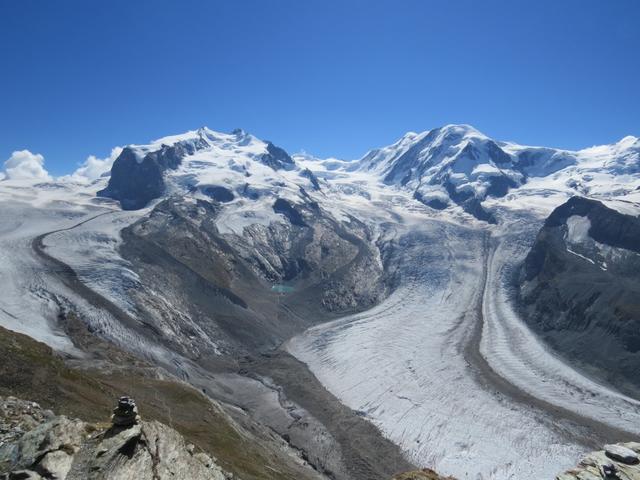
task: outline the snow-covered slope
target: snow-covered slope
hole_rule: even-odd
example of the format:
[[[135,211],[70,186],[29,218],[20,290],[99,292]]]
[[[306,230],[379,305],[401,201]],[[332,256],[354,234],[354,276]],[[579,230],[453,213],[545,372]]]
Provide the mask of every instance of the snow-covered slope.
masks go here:
[[[95,196],[96,185],[88,186],[70,182],[36,182],[28,180],[2,180],[0,184],[0,252],[0,325],[15,331],[26,334],[59,350],[75,351],[74,347],[57,323],[60,296],[73,296],[39,261],[32,248],[34,238],[49,231],[66,228],[115,207],[103,206]]]
[[[38,182],[0,180],[3,225],[0,229],[0,275],[8,281],[0,296],[0,324],[41,339],[57,349],[73,352],[73,346],[55,321],[60,308],[75,308],[99,335],[189,375],[194,365],[224,365],[236,355],[254,354],[296,335],[288,344],[289,351],[305,362],[329,391],[376,425],[416,463],[474,479],[543,478],[573,463],[584,445],[609,435],[638,434],[639,403],[589,379],[550,352],[522,323],[511,303],[509,279],[530,248],[541,224],[553,209],[575,195],[589,196],[627,214],[640,215],[640,140],[630,136],[613,145],[570,151],[496,141],[467,125],[450,125],[421,133],[407,133],[395,144],[369,152],[361,160],[318,159],[306,154],[294,155],[240,130],[224,134],[204,128],[121,149],[109,175],[92,182],[76,182],[72,176]],[[43,241],[45,252],[71,267],[79,280],[113,306],[102,314],[61,281],[56,272],[45,271],[32,246],[33,239],[52,231]],[[583,237],[584,225],[571,223],[572,241]],[[317,324],[342,312],[351,313],[325,325]]]
[[[640,201],[640,139],[629,136],[615,144],[574,151],[542,147],[531,147],[493,140],[472,127],[465,125],[449,125],[420,133],[409,132],[392,145],[370,151],[357,162],[341,162],[333,159],[315,162],[318,176],[334,177],[340,172],[350,177],[367,173],[370,181],[410,192],[418,200],[435,209],[444,209],[458,205],[465,211],[482,220],[495,222],[495,205],[521,208],[531,203],[529,197],[533,196],[545,198],[553,195],[553,205],[544,207],[545,213],[572,195],[596,196],[602,199],[625,197],[629,201]],[[309,163],[312,170],[314,162],[307,157],[300,157],[299,161]]]
[[[137,209],[146,206],[149,202],[162,196],[177,193],[196,192],[219,201],[228,202],[236,197],[257,198],[265,195],[298,196],[301,187],[312,189],[319,187],[313,183],[313,177],[296,166],[294,161],[285,151],[269,142],[261,140],[241,130],[236,130],[230,134],[219,133],[204,127],[197,130],[156,140],[147,145],[133,145],[125,147],[114,163],[108,185],[99,195],[119,200],[124,209]]]

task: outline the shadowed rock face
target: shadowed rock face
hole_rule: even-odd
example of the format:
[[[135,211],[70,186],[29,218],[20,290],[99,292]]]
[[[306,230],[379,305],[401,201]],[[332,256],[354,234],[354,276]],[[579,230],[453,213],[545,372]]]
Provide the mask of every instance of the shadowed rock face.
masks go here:
[[[482,205],[480,200],[471,192],[462,191],[462,192],[457,191],[455,186],[447,180],[444,185],[447,192],[452,200],[463,208],[464,211],[472,215],[476,218],[482,221],[485,221],[491,224],[496,224],[497,222],[493,214],[485,209]]]
[[[126,147],[114,162],[107,187],[96,195],[114,199],[119,201],[124,210],[136,210],[144,207],[152,200],[161,196],[165,191],[164,172],[168,169],[176,169],[184,156],[194,153],[196,149],[193,145],[178,143],[172,146],[163,146],[160,150],[146,154],[143,158],[139,159],[133,149]]]
[[[162,196],[166,192],[165,173],[169,170],[176,170],[181,163],[184,157],[211,147],[207,140],[206,133],[199,133],[198,138],[176,142],[172,145],[163,145],[154,151],[146,152],[136,147],[126,147],[114,162],[107,187],[96,194],[99,196],[111,198],[119,201],[124,210],[135,210],[145,207],[150,201]],[[275,170],[291,170],[295,168],[295,163],[285,150],[274,145],[270,142],[266,142],[266,152],[258,156],[259,161]],[[234,196],[230,190],[221,186],[212,186],[204,188],[204,193],[219,201],[226,202],[233,200]],[[240,137],[245,136],[243,132],[239,131],[235,134]]]
[[[524,263],[520,279],[519,304],[525,319],[556,349],[608,380],[623,388],[637,389],[640,385],[640,263],[640,219],[608,208],[599,202],[575,196],[554,211],[546,221]]]
[[[289,170],[293,168],[295,164],[293,160],[284,149],[276,146],[270,142],[267,142],[267,153],[263,154],[261,158],[262,163],[276,170],[282,169]]]
[[[302,176],[309,179],[311,182],[314,190],[318,191],[322,189],[321,188],[319,181],[317,177],[312,171],[307,168],[300,173],[301,177]]]
[[[414,194],[414,198],[427,206],[436,210],[441,210],[445,209],[450,205],[446,202],[436,198],[426,200],[420,192],[416,191]]]
[[[202,192],[204,193],[213,199],[219,202],[228,202],[232,201],[235,197],[232,191],[226,187],[220,186],[213,186],[209,187],[205,187]]]
[[[279,198],[275,202],[273,206],[274,213],[279,213],[285,216],[291,223],[293,225],[301,227],[306,226],[303,217],[300,213],[291,203],[284,199]]]
[[[572,215],[586,216],[591,222],[589,234],[594,240],[611,246],[625,249],[640,253],[640,218],[622,214],[615,210],[606,207],[600,202],[580,197],[574,197],[555,210],[546,221],[545,226],[550,227],[560,226]]]

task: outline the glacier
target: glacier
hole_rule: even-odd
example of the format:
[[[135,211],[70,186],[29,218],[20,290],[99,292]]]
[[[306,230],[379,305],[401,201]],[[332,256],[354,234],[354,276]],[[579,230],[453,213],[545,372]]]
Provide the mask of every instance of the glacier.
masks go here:
[[[138,162],[168,145],[185,144],[193,148],[174,169],[165,172],[166,192],[139,210],[124,210],[114,201],[94,197],[107,186],[108,176],[76,183],[72,176],[39,183],[0,179],[0,275],[4,287],[0,293],[0,325],[36,338],[71,356],[82,356],[56,322],[61,307],[73,304],[99,332],[122,345],[130,344],[165,364],[187,362],[166,348],[143,338],[108,314],[85,301],[44,268],[32,249],[33,238],[47,234],[42,243],[47,253],[72,267],[82,282],[136,320],[136,305],[131,293],[142,286],[134,267],[120,255],[122,229],[149,215],[159,200],[178,195],[188,204],[211,200],[210,188],[224,187],[231,195],[215,218],[217,233],[231,239],[245,235],[248,229],[286,223],[286,217],[272,208],[275,199],[314,202],[338,225],[360,220],[376,234],[371,241],[385,254],[376,259],[394,281],[390,296],[371,309],[314,326],[287,341],[282,347],[304,363],[332,394],[375,425],[415,463],[461,479],[492,480],[549,478],[574,464],[577,457],[608,439],[624,440],[640,435],[640,402],[592,378],[553,353],[524,324],[513,307],[512,278],[549,211],[575,194],[588,196],[626,213],[640,214],[639,139],[628,136],[616,144],[572,151],[499,142],[466,125],[452,125],[420,133],[409,132],[393,145],[373,150],[358,160],[317,159],[307,154],[294,155],[292,164],[276,169],[263,162],[270,144],[239,130],[228,135],[205,128],[128,147]],[[571,222],[570,241],[580,242],[589,226]],[[157,291],[167,310],[176,309],[177,302]],[[489,217],[483,217],[476,208],[478,204]]]

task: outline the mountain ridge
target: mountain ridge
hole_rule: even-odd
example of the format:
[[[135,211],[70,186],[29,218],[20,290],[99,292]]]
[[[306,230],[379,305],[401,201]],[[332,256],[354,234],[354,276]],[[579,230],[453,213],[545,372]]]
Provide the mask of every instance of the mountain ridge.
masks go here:
[[[318,160],[302,155],[290,155],[283,149],[238,129],[230,134],[215,132],[205,127],[177,135],[163,137],[148,144],[126,146],[114,163],[108,185],[97,194],[118,200],[125,209],[139,209],[167,192],[165,176],[180,169],[187,170],[182,181],[184,187],[194,189],[206,186],[200,177],[206,165],[202,161],[195,169],[189,170],[182,166],[182,161],[191,157],[204,157],[208,151],[210,158],[235,157],[238,161],[230,161],[227,169],[244,173],[245,181],[219,178],[218,182],[226,185],[209,185],[210,189],[220,191],[231,200],[233,189],[240,196],[257,195],[253,188],[249,163],[258,162],[276,170],[297,172],[285,180],[272,179],[271,185],[293,182],[291,186],[319,190],[322,173],[313,170],[319,166],[326,171],[340,171],[346,174],[365,173],[385,185],[410,191],[415,199],[436,210],[459,206],[462,210],[483,221],[495,224],[498,220],[484,202],[489,199],[500,199],[528,184],[562,179],[565,183],[554,188],[587,196],[593,188],[601,194],[612,182],[625,182],[624,175],[640,173],[640,139],[629,135],[614,144],[592,147],[576,151],[543,147],[532,147],[494,140],[469,125],[449,125],[421,132],[408,132],[392,145],[368,151],[362,158],[351,162],[334,159]],[[632,185],[620,185],[628,190],[640,188],[640,182]],[[209,162],[209,168],[222,168],[218,160]],[[611,177],[600,180],[595,173]],[[304,183],[299,177],[306,177],[310,182]]]
[[[538,479],[572,465],[584,444],[598,445],[636,431],[636,401],[595,382],[550,353],[513,311],[509,280],[532,246],[537,232],[555,207],[578,195],[636,216],[640,210],[635,139],[579,154],[498,142],[465,125],[449,127],[405,135],[401,143],[359,163],[294,155],[239,130],[226,134],[201,129],[123,148],[113,174],[90,183],[58,182],[19,183],[13,180],[0,182],[3,228],[0,232],[1,274],[10,280],[0,295],[2,324],[47,343],[79,364],[85,354],[100,368],[109,368],[93,342],[79,344],[61,325],[68,314],[76,315],[92,337],[112,344],[182,380],[215,401],[227,403],[251,425],[263,425],[294,449],[301,449],[315,467],[336,479],[388,478],[403,459],[460,478],[471,472],[501,479],[535,470]],[[615,275],[622,263],[591,257],[598,245],[584,244],[586,220],[574,216],[562,222],[559,243],[565,232],[572,243],[562,256],[587,275]],[[460,450],[460,432],[465,432],[467,455]],[[112,189],[111,197],[95,196],[104,187]],[[528,448],[513,448],[524,437]]]

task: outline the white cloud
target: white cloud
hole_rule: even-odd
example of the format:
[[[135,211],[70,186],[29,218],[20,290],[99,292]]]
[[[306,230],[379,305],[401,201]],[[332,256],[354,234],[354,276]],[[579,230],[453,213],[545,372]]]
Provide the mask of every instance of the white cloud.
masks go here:
[[[80,167],[67,178],[76,181],[85,182],[97,179],[110,170],[116,158],[119,156],[123,149],[122,147],[114,147],[109,156],[103,159],[98,158],[91,154]]]
[[[44,167],[44,157],[40,154],[36,154],[32,153],[28,150],[22,150],[20,151],[14,151],[9,159],[4,162],[5,174],[5,178],[9,180],[33,180],[46,181],[51,179],[47,171]]]

